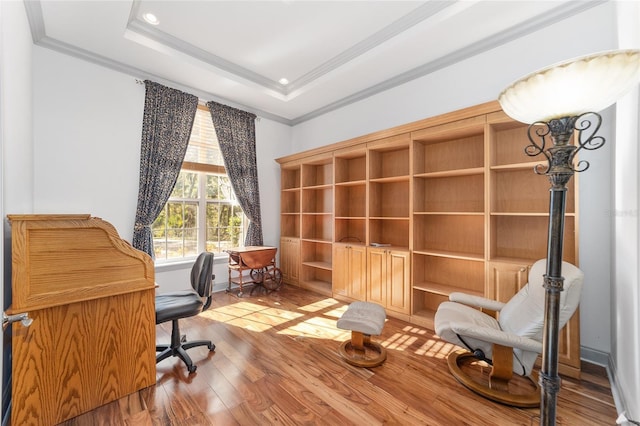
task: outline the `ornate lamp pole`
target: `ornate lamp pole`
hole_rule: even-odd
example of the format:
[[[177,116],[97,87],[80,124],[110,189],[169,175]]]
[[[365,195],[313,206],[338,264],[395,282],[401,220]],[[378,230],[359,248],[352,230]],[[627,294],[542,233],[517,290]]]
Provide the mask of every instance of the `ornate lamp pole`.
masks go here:
[[[605,139],[595,135],[601,124],[601,115],[594,113],[587,113],[577,117],[566,117],[545,122],[535,122],[529,126],[528,133],[531,144],[524,150],[528,156],[544,155],[547,160],[546,168],[541,164],[536,167],[535,173],[547,175],[551,183],[550,194],[547,257],[546,272],[544,278],[544,286],[546,290],[545,309],[545,324],[543,338],[543,362],[540,377],[540,384],[542,389],[541,404],[541,419],[555,419],[557,395],[560,387],[560,379],[558,375],[558,356],[560,293],[563,289],[564,280],[561,269],[563,256],[564,225],[567,185],[574,173],[586,170],[589,166],[588,162],[582,161],[574,166],[575,155],[582,149],[595,150],[604,145]],[[571,144],[571,137],[577,132],[578,146]],[[594,130],[583,139],[584,131]],[[552,145],[548,147],[547,135],[550,137]],[[586,116],[592,116],[591,120]],[[540,141],[536,141],[536,136]]]
[[[640,79],[640,50],[624,50],[587,56],[546,68],[515,82],[501,93],[499,100],[504,111],[514,119],[530,124],[528,134],[531,144],[525,148],[526,155],[533,156],[544,154],[548,164],[536,166],[535,173],[547,175],[551,183],[550,194],[546,273],[544,277],[545,297],[545,318],[542,354],[540,420],[540,425],[556,425],[557,394],[560,388],[560,380],[558,373],[559,309],[564,280],[561,269],[563,253],[564,225],[567,185],[574,173],[586,170],[589,166],[589,162],[581,161],[574,165],[575,156],[581,149],[594,150],[604,146],[605,138],[596,135],[601,125],[601,116],[595,112],[606,108],[635,86]],[[577,146],[570,143],[573,135],[577,136]]]

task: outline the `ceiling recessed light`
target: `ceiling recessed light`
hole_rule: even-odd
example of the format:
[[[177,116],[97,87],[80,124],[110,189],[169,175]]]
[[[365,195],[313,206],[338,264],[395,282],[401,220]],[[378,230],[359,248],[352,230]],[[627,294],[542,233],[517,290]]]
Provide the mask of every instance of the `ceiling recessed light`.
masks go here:
[[[279,81],[280,84],[283,85],[287,85],[289,82],[290,81],[286,78],[281,78]]]
[[[143,19],[148,23],[152,25],[158,25],[159,23],[159,19],[152,13],[146,13],[144,14],[143,15]]]

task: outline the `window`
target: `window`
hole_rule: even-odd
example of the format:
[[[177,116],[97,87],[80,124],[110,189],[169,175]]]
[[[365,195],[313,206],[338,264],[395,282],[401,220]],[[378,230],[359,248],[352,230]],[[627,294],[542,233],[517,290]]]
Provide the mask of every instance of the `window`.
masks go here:
[[[243,245],[247,221],[245,216],[236,199],[225,169],[209,110],[203,106],[198,106],[188,147],[179,177],[168,201],[152,226],[154,241],[154,250],[157,261],[168,261],[194,257],[203,250],[222,254],[226,249]]]

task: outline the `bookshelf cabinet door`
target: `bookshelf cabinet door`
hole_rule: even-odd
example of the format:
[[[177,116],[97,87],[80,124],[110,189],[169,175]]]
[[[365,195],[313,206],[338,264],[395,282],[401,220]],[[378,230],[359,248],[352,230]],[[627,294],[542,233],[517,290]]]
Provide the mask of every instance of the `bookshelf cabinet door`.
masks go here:
[[[280,266],[283,276],[284,281],[289,284],[297,285],[299,282],[300,258],[300,241],[296,238],[281,238],[280,245]]]

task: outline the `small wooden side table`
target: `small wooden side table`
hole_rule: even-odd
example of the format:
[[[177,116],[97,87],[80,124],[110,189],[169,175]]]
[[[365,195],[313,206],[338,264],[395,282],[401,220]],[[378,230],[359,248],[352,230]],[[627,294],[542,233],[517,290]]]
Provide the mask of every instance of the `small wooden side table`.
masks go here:
[[[280,270],[276,265],[276,257],[277,248],[269,246],[249,246],[245,247],[239,247],[230,249],[226,251],[229,255],[229,262],[228,266],[229,278],[229,282],[227,292],[231,292],[231,283],[239,285],[238,297],[243,297],[243,285],[253,284],[251,294],[257,287],[262,287],[269,293],[279,288],[282,282],[282,274]],[[249,280],[242,272],[249,270]],[[236,274],[235,278],[232,274]]]

